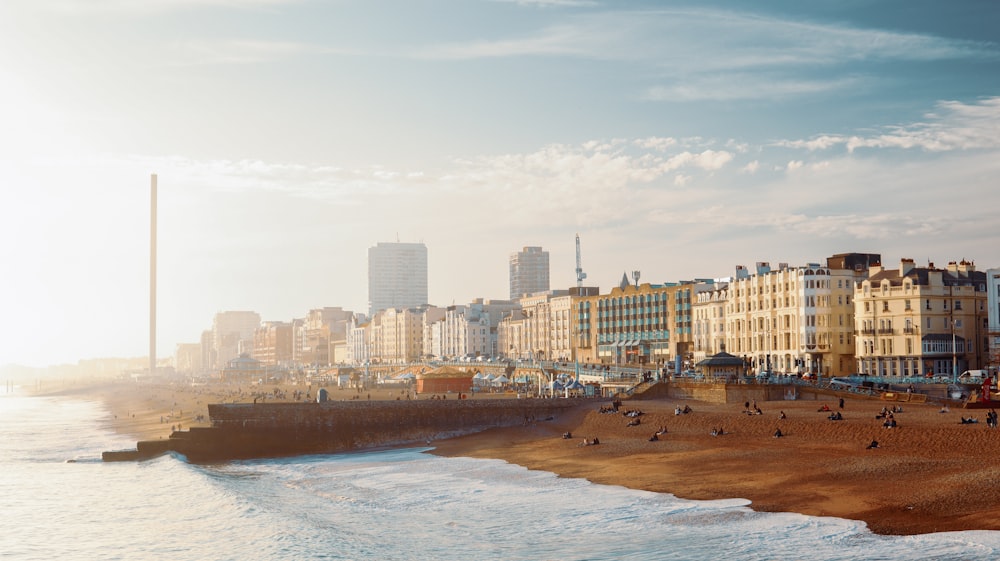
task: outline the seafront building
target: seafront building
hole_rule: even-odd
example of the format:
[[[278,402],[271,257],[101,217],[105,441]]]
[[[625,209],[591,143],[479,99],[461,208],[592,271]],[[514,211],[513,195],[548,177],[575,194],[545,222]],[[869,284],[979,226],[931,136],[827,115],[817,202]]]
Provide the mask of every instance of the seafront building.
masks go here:
[[[253,351],[254,333],[261,321],[260,315],[252,311],[224,311],[216,314],[213,319],[213,326],[211,332],[211,342],[210,363],[213,369],[217,370],[227,365],[229,361],[243,354],[249,355]]]
[[[380,242],[368,250],[368,277],[369,317],[373,317],[376,312],[393,308],[400,309],[423,306],[428,304],[428,271],[427,246],[422,243],[388,243]]]
[[[516,301],[520,307],[504,315],[498,325],[497,347],[500,354],[506,357],[519,360],[553,360],[566,361],[574,359],[571,312],[574,295],[597,290],[593,289],[575,287],[569,290],[553,290],[523,296]]]
[[[512,301],[527,295],[545,292],[550,290],[550,278],[549,251],[544,251],[541,247],[532,246],[523,248],[520,252],[512,253],[509,260],[509,296]]]
[[[718,284],[710,290],[701,291],[696,294],[692,307],[693,322],[692,327],[692,356],[695,363],[722,352],[725,346],[726,338],[726,310],[728,298],[728,282],[723,282]]]
[[[573,301],[574,341],[576,348],[576,358],[581,362],[612,366],[634,364],[660,367],[675,364],[679,359],[685,366],[693,363],[693,304],[698,293],[714,289],[712,281],[686,281],[664,284],[631,284],[623,277],[623,283],[606,294],[583,296]]]
[[[493,300],[479,298],[466,305],[455,305],[447,307],[443,319],[425,325],[424,352],[426,356],[455,359],[484,357],[492,357],[498,355],[498,327],[501,319],[519,308],[517,303],[507,300]]]
[[[726,314],[726,347],[728,352],[744,359],[750,371],[758,375],[787,374],[818,376],[836,376],[850,374],[854,368],[854,308],[852,304],[855,283],[866,277],[870,264],[881,258],[873,254],[841,254],[828,258],[826,267],[815,262],[794,268],[782,263],[772,269],[769,263],[759,262],[752,273],[743,267],[738,267],[736,275],[729,284]]]
[[[254,348],[251,356],[266,367],[272,367],[289,368],[293,367],[294,345],[294,327],[291,322],[265,321],[254,331]]]
[[[986,271],[987,308],[988,312],[988,351],[989,353],[987,363],[994,369],[991,373],[995,379],[997,373],[995,370],[1000,363],[1000,269],[993,268]]]
[[[858,284],[855,294],[855,307],[857,342],[857,368],[860,373],[875,376],[937,376],[955,378],[964,370],[984,368],[989,363],[990,315],[988,310],[987,273],[976,271],[973,263],[966,261],[949,263],[946,269],[935,268],[931,262],[925,267],[917,267],[912,259],[903,258],[898,269],[872,267],[869,279]]]

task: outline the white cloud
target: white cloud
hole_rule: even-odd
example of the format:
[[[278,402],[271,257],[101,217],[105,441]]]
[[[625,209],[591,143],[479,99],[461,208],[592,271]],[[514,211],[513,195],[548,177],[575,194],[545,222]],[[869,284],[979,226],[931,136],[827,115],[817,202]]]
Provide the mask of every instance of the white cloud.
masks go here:
[[[800,160],[794,160],[787,163],[786,168],[789,172],[795,171],[803,166],[803,162]]]
[[[649,138],[635,139],[634,144],[639,147],[642,148],[650,149],[662,152],[678,144],[676,139],[668,137],[647,137]]]
[[[925,122],[885,127],[867,136],[859,134],[851,135],[819,135],[811,139],[779,141],[773,145],[784,147],[812,151],[826,150],[843,145],[849,153],[864,148],[920,149],[931,152],[938,152],[954,150],[989,149],[1000,147],[1000,97],[991,97],[972,103],[949,101],[938,102],[937,112],[927,114]]]
[[[751,174],[755,174],[760,167],[760,162],[757,160],[753,160],[755,161],[750,162],[741,168],[740,171],[742,173]]]

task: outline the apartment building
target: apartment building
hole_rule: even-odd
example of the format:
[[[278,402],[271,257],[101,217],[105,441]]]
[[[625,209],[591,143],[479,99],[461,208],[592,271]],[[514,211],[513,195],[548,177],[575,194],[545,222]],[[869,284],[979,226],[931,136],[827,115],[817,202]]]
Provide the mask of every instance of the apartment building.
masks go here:
[[[768,262],[758,262],[753,273],[740,266],[728,287],[726,314],[726,348],[729,353],[741,357],[748,363],[750,370],[758,374],[775,373],[829,376],[850,374],[854,369],[853,304],[855,283],[867,275],[868,265],[878,257],[867,254],[843,254],[829,258],[826,266],[814,263],[792,268],[783,262],[773,269]]]
[[[728,283],[721,283],[710,290],[698,292],[692,305],[693,322],[692,327],[692,350],[693,360],[697,362],[722,351],[726,341],[726,307],[728,299]]]
[[[876,376],[940,376],[953,378],[965,370],[982,368],[989,363],[989,343],[990,321],[988,307],[987,274],[975,270],[974,264],[968,261],[952,262],[944,269],[935,268],[931,262],[927,267],[917,267],[912,259],[903,258],[898,269],[872,268],[870,278],[859,284],[855,292],[855,312],[857,337],[857,367],[860,373]]]
[[[989,353],[987,363],[991,368],[996,369],[1000,364],[1000,269],[993,269],[986,270],[987,309],[988,311],[988,351]]]
[[[571,290],[556,290],[533,294],[518,299],[519,309],[513,309],[501,317],[497,331],[497,348],[499,353],[509,358],[524,360],[573,360],[571,325],[572,294],[581,290],[575,288]]]
[[[263,367],[278,367],[287,368],[291,366],[293,361],[293,348],[294,330],[291,322],[268,321],[263,323],[254,331],[254,347],[252,358],[256,359]]]
[[[608,365],[665,365],[679,358],[689,363],[693,358],[693,303],[698,293],[712,289],[713,285],[707,282],[683,281],[679,283],[657,284],[629,284],[626,276],[620,286],[603,295],[581,296],[573,302],[574,327],[573,338],[577,353],[577,360]]]

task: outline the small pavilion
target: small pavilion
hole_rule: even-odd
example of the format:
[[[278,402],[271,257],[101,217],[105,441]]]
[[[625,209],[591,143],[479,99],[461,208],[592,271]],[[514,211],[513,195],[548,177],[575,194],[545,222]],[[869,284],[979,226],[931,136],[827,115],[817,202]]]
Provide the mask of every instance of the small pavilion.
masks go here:
[[[720,352],[701,361],[696,364],[696,368],[702,371],[703,375],[707,378],[726,379],[737,380],[746,373],[746,365],[743,359],[725,352],[725,346],[722,345]]]

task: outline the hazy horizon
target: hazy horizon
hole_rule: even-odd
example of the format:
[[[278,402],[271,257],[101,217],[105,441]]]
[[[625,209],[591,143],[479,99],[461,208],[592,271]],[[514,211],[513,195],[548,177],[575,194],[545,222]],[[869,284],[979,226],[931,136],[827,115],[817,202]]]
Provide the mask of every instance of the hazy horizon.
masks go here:
[[[149,175],[159,177],[158,356],[171,355],[177,343],[195,342],[219,310],[255,310],[266,320],[288,320],[327,305],[363,312],[367,309],[366,249],[383,241],[422,241],[428,246],[429,303],[440,305],[507,296],[507,258],[523,246],[541,246],[550,253],[552,288],[575,286],[574,235],[580,234],[587,284],[607,291],[628,271],[641,270],[644,283],[730,276],[737,264],[816,262],[843,252],[880,253],[888,267],[905,256],[921,264],[972,259],[979,270],[1000,266],[991,210],[1000,199],[1000,6],[976,1],[801,2],[517,0],[389,2],[278,0],[13,0],[0,5],[0,110],[4,125],[0,168],[0,259],[6,265],[0,307],[5,321],[0,364],[47,365],[95,357],[135,357],[148,353]]]

